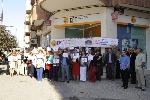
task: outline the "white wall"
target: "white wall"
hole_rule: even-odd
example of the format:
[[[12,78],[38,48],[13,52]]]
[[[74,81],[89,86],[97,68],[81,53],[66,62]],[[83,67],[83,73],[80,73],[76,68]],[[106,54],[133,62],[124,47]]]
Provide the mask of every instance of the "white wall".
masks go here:
[[[53,16],[49,19],[52,21],[51,26],[51,39],[61,39],[65,38],[65,28],[54,28],[54,16]]]
[[[150,28],[149,28],[145,31],[147,32],[146,37],[146,45],[147,57],[147,69],[150,70]],[[149,22],[150,24],[150,19]],[[150,25],[149,24],[149,26],[150,26]]]

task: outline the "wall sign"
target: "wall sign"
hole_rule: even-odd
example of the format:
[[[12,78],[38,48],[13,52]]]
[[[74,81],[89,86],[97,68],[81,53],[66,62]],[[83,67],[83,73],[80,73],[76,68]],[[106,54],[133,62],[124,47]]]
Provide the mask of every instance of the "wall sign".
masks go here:
[[[80,23],[87,22],[100,21],[101,19],[101,15],[99,14],[88,14],[90,15],[86,15],[74,16],[66,17],[62,18],[54,19],[54,25],[58,25],[69,24]]]
[[[132,17],[131,20],[132,23],[135,23],[136,22],[136,18],[134,17]]]
[[[46,20],[45,22],[46,26],[51,26],[51,20]]]

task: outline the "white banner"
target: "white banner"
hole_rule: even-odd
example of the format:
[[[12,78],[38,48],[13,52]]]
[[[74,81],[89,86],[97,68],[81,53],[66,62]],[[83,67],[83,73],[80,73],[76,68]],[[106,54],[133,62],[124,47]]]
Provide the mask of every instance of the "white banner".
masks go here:
[[[106,38],[98,37],[94,37],[92,38],[74,38],[68,39],[70,38],[62,39],[53,39],[51,40],[51,44],[55,41],[57,46],[63,49],[67,47],[72,47],[72,45],[75,47],[110,47],[114,45],[116,45],[117,47],[118,43],[118,39]],[[54,46],[52,45],[51,45],[52,47]]]

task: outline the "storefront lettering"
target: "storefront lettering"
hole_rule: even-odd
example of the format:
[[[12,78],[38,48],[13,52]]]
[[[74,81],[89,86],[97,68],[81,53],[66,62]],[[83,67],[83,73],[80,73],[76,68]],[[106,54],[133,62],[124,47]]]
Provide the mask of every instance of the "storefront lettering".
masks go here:
[[[67,23],[74,23],[79,21],[77,20],[81,20],[87,18],[89,17],[87,16],[76,16],[78,17],[72,16],[74,17],[70,17],[69,19],[65,17],[64,20],[65,25]]]

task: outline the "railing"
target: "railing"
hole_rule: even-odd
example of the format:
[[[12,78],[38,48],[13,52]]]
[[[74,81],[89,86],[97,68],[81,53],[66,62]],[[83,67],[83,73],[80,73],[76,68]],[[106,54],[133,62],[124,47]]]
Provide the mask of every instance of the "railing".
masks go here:
[[[146,8],[150,8],[150,0],[99,0],[102,1],[105,5],[106,6],[112,6],[118,4],[125,4],[137,6]]]

